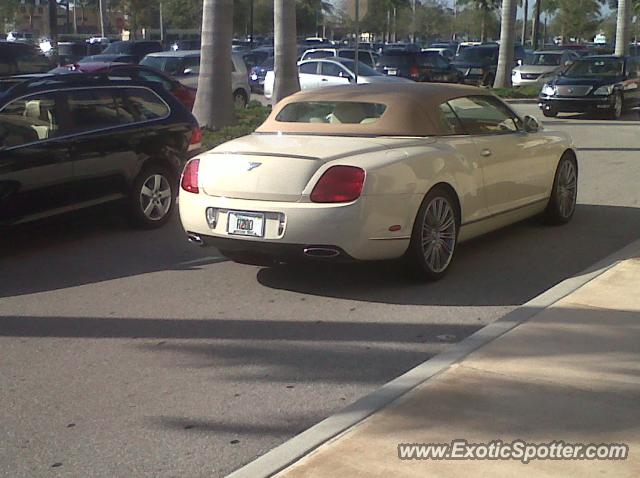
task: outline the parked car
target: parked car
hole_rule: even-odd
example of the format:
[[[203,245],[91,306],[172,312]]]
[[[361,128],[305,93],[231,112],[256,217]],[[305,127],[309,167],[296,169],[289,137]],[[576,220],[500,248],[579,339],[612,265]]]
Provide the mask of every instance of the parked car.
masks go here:
[[[257,48],[241,54],[243,60],[246,66],[249,71],[254,67],[261,64],[274,55],[274,48],[267,47],[269,48]]]
[[[382,74],[389,76],[394,76],[406,78],[416,81],[449,82],[461,82],[462,78],[462,74],[440,55],[436,52],[415,52],[390,50],[382,54],[376,65],[376,70]]]
[[[175,207],[179,174],[185,162],[200,147],[201,133],[193,116],[170,94],[156,83],[128,80],[112,81],[107,78],[79,74],[75,75],[39,75],[35,77],[14,77],[1,81],[0,94],[0,223],[10,225],[113,201],[122,201],[135,224],[147,228],[158,227],[166,223]]]
[[[418,44],[412,43],[396,42],[394,43],[389,43],[384,45],[382,49],[382,54],[393,51],[399,51],[412,52],[416,53],[421,51],[421,48]]]
[[[619,119],[625,109],[640,105],[640,63],[637,58],[608,55],[586,57],[576,60],[567,70],[544,85],[539,96],[540,106],[544,115],[550,117],[556,116],[560,112],[600,112],[607,113],[612,119]]]
[[[302,55],[300,61],[315,59],[336,57],[340,58],[355,59],[355,49],[347,48],[313,48],[305,51]],[[373,52],[363,49],[358,51],[358,58],[360,62],[365,64],[370,67],[374,67],[375,63]]]
[[[3,76],[46,72],[50,68],[50,64],[48,60],[35,45],[19,42],[8,42],[0,41],[0,77]]]
[[[390,88],[382,84],[345,86],[299,92],[280,101],[256,133],[225,143],[192,159],[185,168],[180,191],[180,218],[189,239],[198,244],[215,246],[224,255],[238,262],[260,264],[304,259],[333,260],[363,260],[402,259],[424,279],[440,279],[452,264],[458,243],[541,213],[554,223],[568,223],[575,210],[577,187],[577,159],[568,133],[542,131],[534,117],[521,117],[489,91],[467,86],[406,82]]]
[[[174,51],[181,50],[199,50],[201,47],[201,38],[195,39],[185,39],[177,40],[170,45],[170,50]]]
[[[195,102],[196,90],[182,84],[178,81],[159,71],[152,68],[141,65],[117,63],[84,63],[61,66],[51,70],[50,73],[59,74],[86,73],[103,73],[119,77],[126,77],[133,80],[152,81],[160,84],[175,97],[190,111],[192,110]]]
[[[321,88],[338,85],[347,85],[351,83],[356,83],[355,66],[354,60],[339,58],[328,58],[324,59],[302,61],[298,65],[300,88],[303,90]],[[358,70],[357,83],[396,83],[407,81],[406,79],[393,77],[387,77],[372,69],[363,63],[359,63]],[[264,97],[271,100],[275,77],[273,71],[269,71],[265,77],[264,90]]]
[[[494,43],[481,44],[483,45],[465,47],[456,57],[452,63],[452,65],[459,69],[463,75],[463,81],[468,84],[477,85],[489,86],[493,85],[497,68],[499,51],[499,45]],[[524,61],[526,55],[522,46],[516,45],[514,49],[514,67]]]
[[[191,50],[187,51],[169,51],[153,53],[146,56],[139,64],[150,67],[163,72],[176,79],[186,86],[197,89],[198,85],[198,81],[200,60],[200,50]],[[232,53],[232,91],[235,105],[239,107],[245,107],[250,100],[251,90],[249,83],[247,68],[240,54]]]
[[[476,46],[478,46],[482,44],[482,42],[476,41],[467,41],[465,42],[460,42],[457,47],[456,52],[456,56],[462,53],[462,51],[469,47]]]
[[[274,65],[274,57],[270,57],[261,64],[253,67],[250,72],[249,77],[249,83],[252,92],[264,93],[264,84],[266,76],[268,71],[273,71]]]
[[[148,54],[155,52],[161,52],[163,48],[161,43],[156,41],[140,40],[134,41],[118,41],[111,43],[103,50],[102,54],[109,55],[117,54],[122,55],[128,55],[133,57],[133,63],[138,63]],[[99,59],[95,61],[100,61]]]
[[[10,31],[6,37],[6,41],[11,42],[35,43],[38,37],[32,32],[28,32]]]
[[[88,55],[88,47],[86,42],[58,42],[57,47],[58,64],[60,65],[73,64],[77,62]]]
[[[96,55],[92,55],[86,56],[79,60],[78,60],[77,64],[98,63],[121,63],[136,64],[136,60],[133,56],[124,54],[100,54]]]
[[[524,64],[515,67],[512,72],[512,86],[540,85],[567,67],[580,56],[576,53],[571,51],[539,51],[532,54],[530,58],[526,59]]]

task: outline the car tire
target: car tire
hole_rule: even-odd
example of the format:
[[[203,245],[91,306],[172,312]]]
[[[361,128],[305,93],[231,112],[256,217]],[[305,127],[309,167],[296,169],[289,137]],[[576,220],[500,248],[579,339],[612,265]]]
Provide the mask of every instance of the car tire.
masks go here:
[[[578,172],[577,163],[572,154],[564,154],[559,162],[556,171],[550,198],[544,214],[545,221],[549,224],[557,225],[569,223],[575,211],[577,194],[578,180]]]
[[[175,176],[166,166],[155,164],[153,165],[145,166],[135,179],[129,197],[129,210],[132,223],[137,227],[148,229],[161,227],[170,219],[176,203],[177,191],[177,181]]]
[[[460,213],[457,201],[451,192],[446,187],[434,187],[425,197],[418,211],[413,227],[410,244],[404,258],[412,276],[419,279],[433,281],[438,280],[445,276],[454,258],[456,250],[460,220]]]
[[[618,91],[615,96],[614,105],[610,112],[610,118],[614,120],[619,120],[622,115],[624,107],[624,102],[622,94]]]
[[[235,91],[233,96],[234,106],[237,108],[242,108],[240,109],[246,108],[248,104],[248,100],[247,96],[245,92],[241,90],[236,90],[238,91]]]
[[[558,113],[558,112],[555,108],[551,107],[549,109],[545,108],[542,109],[542,112],[545,117],[549,117],[554,118],[552,117],[557,117]]]

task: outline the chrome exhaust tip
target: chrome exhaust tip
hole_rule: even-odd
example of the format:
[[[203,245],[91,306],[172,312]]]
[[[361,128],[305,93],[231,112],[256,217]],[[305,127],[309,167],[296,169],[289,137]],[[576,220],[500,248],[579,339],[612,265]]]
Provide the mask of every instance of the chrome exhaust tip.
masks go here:
[[[204,245],[204,242],[201,237],[197,234],[191,232],[187,232],[187,235],[188,241],[197,245],[202,246]]]
[[[334,258],[340,255],[340,251],[333,248],[323,247],[306,247],[303,251],[305,256],[316,258]]]

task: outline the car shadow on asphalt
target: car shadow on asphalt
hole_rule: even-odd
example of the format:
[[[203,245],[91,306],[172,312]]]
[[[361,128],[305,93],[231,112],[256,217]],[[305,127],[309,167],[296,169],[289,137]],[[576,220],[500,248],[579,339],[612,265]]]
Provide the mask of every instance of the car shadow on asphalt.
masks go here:
[[[593,263],[638,238],[640,227],[640,208],[591,205],[578,205],[574,220],[566,226],[548,227],[533,219],[509,227],[462,245],[450,272],[444,280],[434,283],[421,283],[408,278],[400,262],[364,263],[337,265],[315,263],[299,266],[284,266],[260,269],[257,275],[258,282],[268,288],[286,290],[320,296],[391,304],[460,306],[519,305],[564,279],[578,273]],[[108,210],[97,209],[78,216],[33,224],[12,230],[0,236],[0,298],[50,291],[166,270],[194,270],[219,261],[215,249],[200,249],[187,242],[177,218],[161,229],[149,231],[133,230],[121,216]]]
[[[419,305],[464,306],[520,305],[565,279],[577,274],[589,266],[638,238],[640,234],[640,208],[592,205],[578,205],[573,219],[568,225],[554,227],[546,226],[536,217],[460,245],[454,262],[449,273],[443,280],[433,283],[420,283],[407,277],[401,262],[366,263],[345,265],[309,264],[298,266],[283,266],[261,269],[256,277],[263,286],[314,295],[381,303]]]

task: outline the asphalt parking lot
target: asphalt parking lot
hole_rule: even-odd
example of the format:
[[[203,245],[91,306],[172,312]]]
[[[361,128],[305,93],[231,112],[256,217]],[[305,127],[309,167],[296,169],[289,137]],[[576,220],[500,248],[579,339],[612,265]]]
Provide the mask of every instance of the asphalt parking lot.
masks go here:
[[[566,278],[640,237],[640,146],[638,113],[631,113],[620,122],[569,115],[544,121],[545,127],[571,131],[579,151],[579,204],[573,221],[565,227],[550,228],[533,219],[463,245],[446,280],[433,284],[417,284],[405,278],[397,263],[264,268],[227,263],[214,249],[200,249],[186,242],[177,219],[159,231],[133,231],[111,206],[2,232],[0,246],[0,475],[9,477],[60,476],[223,476],[465,337]],[[517,105],[521,111],[541,117],[535,105]]]

